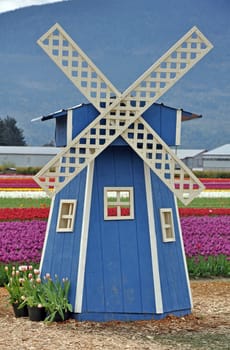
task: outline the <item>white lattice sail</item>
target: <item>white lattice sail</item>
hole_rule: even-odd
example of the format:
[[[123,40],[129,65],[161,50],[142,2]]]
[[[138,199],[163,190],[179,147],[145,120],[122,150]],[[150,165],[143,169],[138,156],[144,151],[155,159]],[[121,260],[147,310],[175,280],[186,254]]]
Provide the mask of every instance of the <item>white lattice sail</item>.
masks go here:
[[[81,49],[71,38],[58,23],[57,23],[48,30],[37,42],[47,54],[57,65],[72,82],[96,108],[100,110],[104,106],[111,102],[111,98],[120,96],[120,94],[112,84]]]
[[[186,205],[204,189],[204,185],[199,180],[192,172],[175,154],[169,147],[149,125],[144,119],[140,117],[128,129],[123,132],[122,136],[125,140],[145,162],[151,169],[180,200]]]
[[[91,124],[87,127],[61,152],[42,169],[35,177],[39,185],[51,196],[59,191],[120,135],[139,153],[138,142],[133,142],[129,137],[130,125],[136,125],[142,113],[170,88],[212,48],[211,44],[195,26],[184,36],[121,95],[103,74],[63,30],[57,23],[44,36],[40,38],[39,43],[46,52],[63,71],[66,75],[101,113]],[[193,186],[196,194],[196,185],[201,191],[202,187],[200,183],[181,161],[173,155],[157,134],[153,137],[167,154],[168,159],[174,159],[174,166],[177,162],[177,170],[181,169],[178,176],[181,181],[189,176],[189,182],[198,184]],[[181,184],[179,192],[173,183],[172,176],[170,180],[161,175],[160,171],[151,163],[151,167],[167,186],[177,194],[182,201],[187,197],[191,200],[192,196],[189,184],[189,191],[183,193]],[[142,152],[140,155],[149,165],[150,161]],[[138,138],[134,134],[138,131],[134,127],[133,138]],[[163,158],[157,162],[163,167]],[[145,128],[153,132],[148,128],[145,123]]]

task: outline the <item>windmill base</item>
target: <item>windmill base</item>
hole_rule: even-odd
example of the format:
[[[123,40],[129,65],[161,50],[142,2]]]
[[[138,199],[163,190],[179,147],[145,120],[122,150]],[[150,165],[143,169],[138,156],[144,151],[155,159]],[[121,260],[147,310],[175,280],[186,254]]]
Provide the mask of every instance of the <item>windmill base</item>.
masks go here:
[[[136,313],[138,314],[132,313],[82,313],[80,314],[76,313],[72,313],[71,317],[79,321],[95,321],[99,322],[116,321],[128,321],[149,320],[159,320],[171,315],[178,317],[180,317],[188,315],[191,313],[191,309],[186,309],[182,310],[175,311],[159,314],[153,314],[149,313],[143,314]]]

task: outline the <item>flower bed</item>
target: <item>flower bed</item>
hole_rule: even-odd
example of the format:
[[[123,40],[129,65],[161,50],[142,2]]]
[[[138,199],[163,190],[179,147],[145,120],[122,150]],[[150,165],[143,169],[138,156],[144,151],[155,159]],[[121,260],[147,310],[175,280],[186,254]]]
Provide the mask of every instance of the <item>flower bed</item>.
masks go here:
[[[206,215],[210,216],[223,215],[230,215],[230,208],[179,208],[179,213],[180,217],[187,216],[202,216]]]
[[[39,188],[39,185],[35,182],[31,176],[21,176],[1,175],[0,178],[0,188],[8,189],[25,188]]]
[[[9,190],[5,191],[0,190],[0,198],[47,198],[48,196],[45,192],[39,189],[35,190],[35,189],[33,190],[23,189],[17,189],[17,191],[13,190]]]
[[[38,184],[34,181],[33,177],[32,177],[28,175],[24,176],[18,175],[1,175],[0,178],[0,188],[5,189],[29,188],[40,188]],[[230,179],[226,178],[200,178],[200,181],[204,184],[206,189],[216,189],[223,190],[225,189],[230,190]]]
[[[222,191],[223,190],[230,190],[230,179],[224,178],[223,179],[219,178],[200,178],[199,180],[202,182],[205,187],[206,190],[217,190],[217,189]],[[180,188],[180,183],[177,183],[177,179],[176,179],[175,188]],[[189,183],[185,183],[183,187],[185,189],[189,188]],[[199,187],[195,185],[194,188],[198,188]],[[179,182],[179,179],[178,180]]]
[[[181,224],[183,235],[185,248],[185,252],[187,257],[199,256],[199,255],[206,256],[216,256],[222,254],[230,258],[230,216],[191,216],[181,218]]]
[[[206,189],[216,189],[223,190],[225,189],[230,190],[230,179],[224,178],[201,178],[200,180],[204,185]]]
[[[8,222],[0,222],[0,262],[5,263],[19,262],[20,263],[24,262],[28,263],[32,262],[37,263],[40,261],[41,256],[41,252],[43,245],[45,234],[47,222],[46,221],[36,220],[30,221]]]
[[[230,216],[224,216],[191,216],[181,218],[181,223],[185,247],[185,252],[188,257],[200,255],[206,256],[211,255],[215,256],[221,254],[223,254],[229,257],[230,255]],[[46,221],[33,220],[34,221],[5,222],[0,222],[0,262],[39,262],[45,234],[46,226]]]
[[[0,221],[10,221],[21,220],[21,221],[25,220],[42,219],[46,220],[48,218],[49,212],[49,208],[1,208],[0,211]]]
[[[49,207],[43,208],[0,208],[0,221],[31,220],[37,219],[41,219],[46,220],[49,214]],[[180,217],[189,216],[205,216],[230,215],[230,208],[179,208],[179,213]],[[109,208],[108,211],[109,216],[116,216],[117,212],[116,208]],[[120,214],[124,216],[129,215],[129,208],[122,208]]]
[[[229,266],[230,262],[230,208],[219,208],[179,208],[182,229],[187,260],[190,273],[195,276],[213,274],[213,273],[222,274],[224,266],[224,275],[230,276]],[[49,207],[44,207],[36,208],[33,207],[29,208],[4,208],[0,209],[0,263],[39,263],[44,239],[49,211]],[[23,177],[17,176],[4,177],[0,176],[0,198],[36,198],[47,197],[46,193],[38,187],[38,186],[30,176]],[[230,197],[230,179],[202,179],[202,181],[209,190],[204,190],[199,197]],[[109,216],[117,215],[116,208],[109,208]],[[129,208],[122,208],[122,215],[128,215]],[[3,191],[1,186],[6,186]],[[207,206],[211,203],[207,203],[203,206]],[[215,270],[213,267],[218,266]]]

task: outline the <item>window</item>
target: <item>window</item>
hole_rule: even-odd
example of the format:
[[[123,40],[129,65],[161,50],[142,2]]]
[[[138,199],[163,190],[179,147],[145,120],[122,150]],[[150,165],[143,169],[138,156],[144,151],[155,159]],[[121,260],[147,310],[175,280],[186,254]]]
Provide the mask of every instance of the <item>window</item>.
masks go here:
[[[175,236],[173,220],[172,209],[170,208],[161,208],[160,210],[161,226],[162,228],[163,242],[170,242],[175,241]]]
[[[131,187],[110,187],[105,187],[104,190],[104,219],[107,220],[122,220],[133,219],[134,217],[134,213],[133,192],[133,188]]]
[[[56,227],[57,232],[72,232],[74,227],[74,223],[75,217],[76,207],[77,201],[75,200],[60,200],[59,212],[58,214],[57,229]]]

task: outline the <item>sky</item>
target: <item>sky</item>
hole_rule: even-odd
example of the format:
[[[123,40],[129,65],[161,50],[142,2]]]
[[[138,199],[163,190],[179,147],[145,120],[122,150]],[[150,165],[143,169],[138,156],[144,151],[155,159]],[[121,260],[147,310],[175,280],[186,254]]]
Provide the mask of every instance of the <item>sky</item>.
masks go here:
[[[214,47],[206,56],[162,97],[158,102],[177,108],[182,108],[187,111],[203,115],[201,119],[183,124],[182,141],[186,148],[202,148],[211,149],[229,142],[230,116],[230,0],[115,0],[111,3],[106,0],[55,0],[0,0],[0,118],[9,115],[16,118],[25,131],[28,144],[33,144],[36,140],[35,136],[38,126],[31,126],[31,119],[85,102],[84,98],[36,43],[38,39],[57,21],[120,91],[123,91],[190,29],[195,25],[210,40]],[[49,138],[53,138],[54,132],[47,123],[46,129],[39,136],[39,145]],[[24,6],[50,4],[45,12],[44,6],[34,6],[31,12]]]
[[[43,5],[45,4],[59,2],[66,1],[68,0],[0,0],[0,13],[3,13],[21,8],[22,8],[34,5]]]

